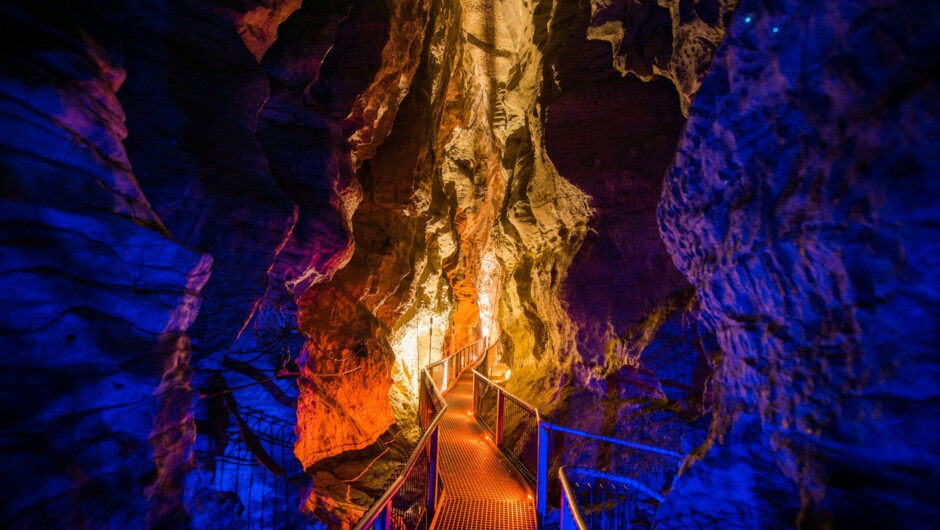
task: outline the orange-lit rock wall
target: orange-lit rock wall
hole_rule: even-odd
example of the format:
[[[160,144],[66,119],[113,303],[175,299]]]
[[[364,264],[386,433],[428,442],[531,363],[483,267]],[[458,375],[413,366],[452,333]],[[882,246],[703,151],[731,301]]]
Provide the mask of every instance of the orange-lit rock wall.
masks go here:
[[[619,411],[618,386],[649,368],[685,393],[652,389],[646,397],[700,417],[708,368],[694,324],[697,307],[689,285],[674,267],[658,235],[655,213],[662,179],[683,122],[682,111],[710,57],[710,48],[691,53],[679,45],[669,69],[643,72],[646,82],[623,77],[641,66],[628,47],[611,49],[597,31],[611,29],[612,14],[588,3],[440,2],[423,7],[405,2],[359,4],[340,25],[318,80],[308,89],[312,98],[327,102],[346,135],[362,198],[351,218],[354,252],[334,276],[308,289],[300,302],[301,327],[308,336],[300,397],[297,455],[306,465],[375,443],[392,424],[413,437],[414,392],[420,367],[491,332],[500,334],[502,357],[514,369],[510,387],[549,411],[571,397],[573,384]],[[656,8],[656,14],[683,18],[664,46],[701,25],[701,38],[718,40],[731,6],[722,5],[716,13],[678,14],[678,8]],[[659,28],[659,17],[629,11],[616,24],[634,25],[636,16]],[[374,74],[340,67],[353,62],[372,65]],[[681,355],[659,345],[678,341],[688,342]],[[363,41],[362,33],[385,35],[384,43]],[[599,128],[606,112],[623,119]],[[594,253],[578,254],[586,235]],[[637,360],[652,343],[652,352],[644,363]],[[595,430],[617,430],[615,425],[597,424]],[[622,253],[619,260],[609,258],[609,248]]]
[[[659,518],[664,526],[775,526],[781,519],[810,526],[858,525],[904,512],[912,526],[937,517],[930,506],[932,477],[913,468],[939,460],[918,439],[932,440],[933,360],[935,206],[931,201],[936,106],[932,3],[768,1],[720,0],[49,0],[0,3],[0,111],[2,286],[0,385],[4,418],[0,527],[250,527],[351,526],[380,494],[419,436],[415,413],[420,368],[480,339],[499,340],[501,358],[513,369],[508,388],[540,407],[551,421],[691,454]],[[616,471],[625,458],[591,447],[568,447],[553,463],[578,462]],[[864,513],[857,499],[885,510]],[[731,482],[760,477],[744,489]]]

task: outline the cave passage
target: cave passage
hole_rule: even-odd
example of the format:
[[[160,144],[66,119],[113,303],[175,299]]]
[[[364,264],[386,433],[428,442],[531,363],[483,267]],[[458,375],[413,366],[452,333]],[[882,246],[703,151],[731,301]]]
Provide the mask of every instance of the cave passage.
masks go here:
[[[932,528],[940,521],[940,302],[940,3],[885,0],[348,0],[5,0],[0,7],[0,229],[0,528],[90,528],[348,530],[375,516],[396,528],[550,528],[576,526],[749,529]]]

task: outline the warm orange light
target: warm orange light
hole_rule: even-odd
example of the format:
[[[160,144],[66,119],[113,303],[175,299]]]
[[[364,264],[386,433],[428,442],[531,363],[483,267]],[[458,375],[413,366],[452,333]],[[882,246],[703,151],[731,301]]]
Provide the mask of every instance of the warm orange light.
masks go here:
[[[527,496],[529,500],[533,500],[533,496],[530,494],[527,495]]]

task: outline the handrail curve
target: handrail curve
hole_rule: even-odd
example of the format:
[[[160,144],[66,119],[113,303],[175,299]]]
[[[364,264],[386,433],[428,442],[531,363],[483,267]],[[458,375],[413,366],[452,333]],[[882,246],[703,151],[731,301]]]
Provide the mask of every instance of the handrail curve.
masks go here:
[[[575,487],[572,487],[569,475],[579,475],[604,480],[609,483],[622,485],[648,496],[661,504],[664,500],[664,496],[659,492],[632,478],[581,467],[561,466],[558,472],[559,480],[561,485],[560,514],[560,530],[590,530],[596,514],[592,512],[590,516],[590,522],[587,521],[578,498],[578,493]],[[602,508],[606,505],[608,509],[617,510],[616,505],[622,499],[617,499],[615,493],[613,501],[608,500],[605,494],[600,504]]]
[[[432,420],[430,424],[421,437],[416,445],[416,449],[412,453],[403,469],[403,471],[381,497],[374,502],[372,507],[363,517],[355,527],[356,530],[368,528],[376,523],[377,519],[387,510],[391,500],[397,492],[401,489],[433,433],[434,434],[446,411],[447,407],[446,402],[441,410]]]
[[[433,395],[434,401],[440,404],[440,408],[429,422],[418,442],[395,481],[375,502],[355,526],[354,530],[398,528],[402,526],[392,521],[392,501],[406,483],[420,458],[427,452],[429,460],[428,485],[428,509],[431,513],[428,520],[432,519],[439,500],[437,493],[437,463],[439,426],[448,407],[441,390],[431,373],[433,369],[455,358],[458,360],[465,359],[464,355],[474,349],[482,342],[485,346],[480,353],[486,353],[490,348],[486,338],[482,338],[450,355],[429,364],[420,371],[420,385],[428,385],[428,389]],[[471,365],[478,366],[485,356],[478,354],[472,361],[461,367],[453,374],[455,379]],[[424,394],[423,387],[420,391],[419,398]],[[445,386],[450,378],[445,376]]]
[[[562,466],[559,470],[559,478],[562,489],[560,524],[560,530],[570,530],[572,523],[577,530],[590,530],[577,503],[571,500],[576,499],[574,490],[570,483],[566,473],[566,467]],[[570,512],[571,519],[567,518]],[[567,507],[569,511],[565,511]]]
[[[559,470],[560,475],[564,471],[565,473],[576,474],[602,479],[629,486],[653,498],[658,502],[662,502],[666,499],[661,493],[632,478],[624,476],[581,467],[563,466]]]
[[[676,452],[654,446],[632,442],[611,437],[592,433],[562,426],[545,421],[545,426],[551,430],[598,440],[651,453],[672,457],[681,460],[684,456]]]
[[[510,392],[474,368],[474,414],[480,425],[494,436],[497,446],[507,457],[514,466],[536,489],[536,509],[540,523],[547,513],[548,507],[547,497],[548,493],[550,440],[549,433],[553,431],[625,447],[645,453],[679,461],[685,458],[682,454],[663,448],[592,433],[555,424],[545,420],[537,408]],[[659,500],[661,495],[635,479],[608,474],[594,470],[586,470],[585,474],[629,485]],[[504,417],[507,398],[533,417],[528,420],[519,418],[517,409],[515,418],[508,420]],[[532,454],[532,441],[537,437],[536,455]],[[495,388],[495,404],[489,390],[484,387]],[[508,433],[512,438],[508,444],[504,441]],[[519,429],[530,431],[518,434]],[[491,416],[495,410],[495,421]],[[509,422],[509,428],[504,427]]]
[[[446,357],[442,357],[442,358],[425,366],[424,370],[428,370],[434,367],[443,363],[467,350],[468,350],[481,343],[487,340],[487,337],[483,337],[470,344],[463,347],[459,350]]]

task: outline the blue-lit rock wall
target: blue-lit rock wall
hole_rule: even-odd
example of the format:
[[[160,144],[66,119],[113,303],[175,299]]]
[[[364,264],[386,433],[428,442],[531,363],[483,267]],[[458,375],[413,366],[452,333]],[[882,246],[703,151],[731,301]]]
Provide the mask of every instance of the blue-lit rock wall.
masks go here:
[[[339,20],[349,11],[347,2],[310,3],[299,27],[288,25],[273,54],[278,26],[301,6],[299,1],[229,4],[196,2],[8,2],[0,10],[4,46],[0,58],[0,165],[3,203],[2,326],[3,449],[0,526],[22,528],[240,527],[293,528],[302,523],[301,508],[310,484],[294,454],[298,369],[304,341],[296,322],[296,300],[311,283],[329,275],[342,262],[350,244],[346,205],[337,195],[353,195],[349,147],[332,112],[303,105],[304,89],[313,81]]]
[[[676,264],[697,289],[704,323],[716,334],[722,353],[714,358],[717,408],[708,443],[690,460],[658,515],[661,528],[719,527],[724,528],[927,528],[937,525],[940,493],[940,361],[936,329],[940,283],[938,264],[940,173],[940,87],[938,76],[940,6],[935,3],[746,1],[739,6],[735,19],[695,100],[672,169],[668,172],[659,212],[662,233]]]
[[[0,382],[3,406],[1,526],[17,528],[145,527],[175,511],[183,499],[181,476],[194,435],[189,339],[186,333],[200,310],[201,292],[210,277],[212,258],[175,239],[152,208],[135,178],[123,141],[127,134],[124,110],[115,95],[127,75],[112,55],[64,16],[41,17],[17,6],[2,6],[4,42],[0,71],[3,125],[0,129],[3,245],[0,280],[3,297]]]
[[[567,378],[513,369],[513,381],[536,381],[559,422],[691,453],[657,518],[660,528],[931,527],[939,520],[940,369],[937,356],[938,230],[940,9],[931,3],[773,2],[616,0],[519,2],[476,0],[15,1],[0,4],[0,289],[3,294],[0,318],[0,528],[282,528],[348,524],[363,511],[404,454],[389,404],[392,328],[406,322],[415,304],[435,309],[458,300],[457,330],[476,329],[479,256],[495,240],[501,267],[515,267],[498,303],[506,358],[513,362],[535,356]],[[591,465],[627,465],[604,451],[585,451]]]

